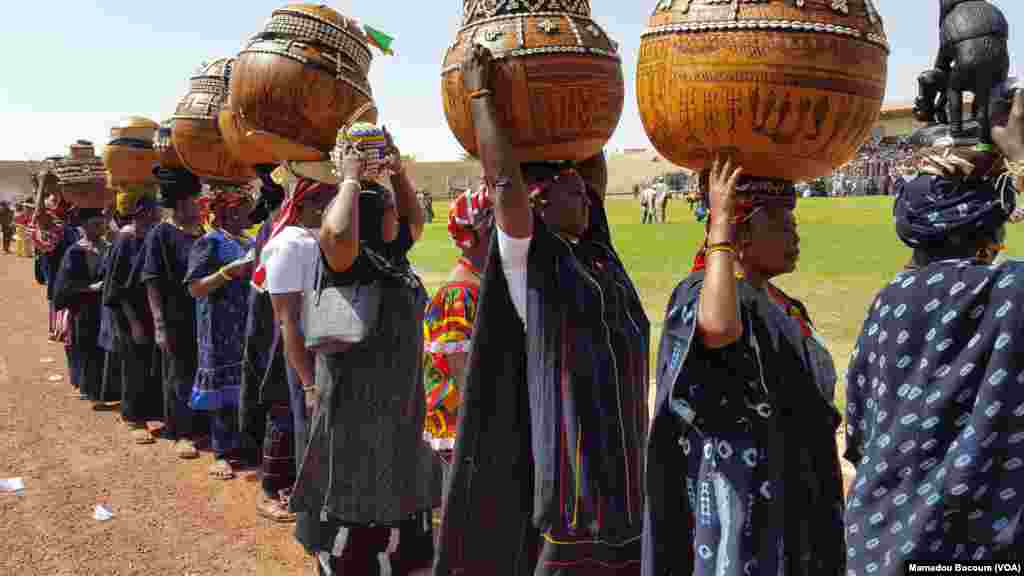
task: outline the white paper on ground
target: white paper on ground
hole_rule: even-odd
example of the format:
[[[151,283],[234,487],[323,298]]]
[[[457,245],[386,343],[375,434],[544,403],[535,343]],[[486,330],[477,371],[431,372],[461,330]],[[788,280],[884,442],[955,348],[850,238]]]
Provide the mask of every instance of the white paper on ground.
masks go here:
[[[7,479],[0,479],[0,492],[9,493],[16,493],[24,490],[24,486],[23,479],[19,477],[15,478]]]
[[[114,517],[113,513],[103,506],[101,505],[96,505],[93,516],[94,519],[100,521],[106,521],[111,519]]]

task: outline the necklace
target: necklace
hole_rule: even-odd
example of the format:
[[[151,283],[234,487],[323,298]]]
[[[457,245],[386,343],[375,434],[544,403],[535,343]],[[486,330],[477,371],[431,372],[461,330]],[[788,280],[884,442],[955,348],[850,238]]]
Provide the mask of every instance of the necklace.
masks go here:
[[[471,273],[479,280],[481,276],[480,270],[475,266],[472,263],[468,258],[464,257],[460,257],[458,262]]]

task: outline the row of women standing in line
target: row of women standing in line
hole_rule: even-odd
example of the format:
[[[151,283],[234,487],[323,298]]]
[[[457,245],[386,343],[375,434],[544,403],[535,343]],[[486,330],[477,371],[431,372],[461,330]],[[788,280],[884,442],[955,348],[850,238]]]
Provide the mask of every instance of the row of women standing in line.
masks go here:
[[[251,464],[259,460],[254,447],[264,436],[251,436],[239,418],[244,378],[243,361],[250,294],[244,257],[253,244],[242,233],[250,224],[251,196],[245,189],[218,183],[206,187],[189,172],[160,170],[159,185],[124,187],[117,192],[115,218],[120,227],[110,228],[110,216],[99,210],[70,208],[57,197],[44,201],[42,195],[53,175],[42,173],[34,235],[40,256],[39,281],[46,283],[51,307],[51,334],[66,343],[71,383],[99,410],[120,408],[121,417],[136,445],[156,443],[147,421],[163,420],[160,436],[173,442],[174,453],[181,459],[198,458],[197,441],[208,436],[216,459],[209,473],[220,480],[234,477],[233,463]],[[264,485],[273,496],[260,503],[260,511],[277,519],[288,514],[275,486],[280,485],[280,458],[264,458]],[[200,203],[207,203],[213,219],[206,228],[200,220]],[[290,446],[284,452],[285,468],[294,451]],[[165,222],[160,217],[161,208],[172,212]],[[263,433],[262,421],[255,427]]]
[[[858,470],[845,500],[835,438],[843,419],[835,407],[836,373],[830,354],[803,304],[782,292],[771,280],[794,271],[800,252],[793,188],[742,175],[742,169],[718,162],[702,184],[710,203],[706,240],[688,277],[674,290],[667,308],[656,365],[657,401],[649,427],[647,409],[648,325],[638,295],[613,247],[603,207],[604,162],[599,158],[574,166],[519,164],[493,102],[509,96],[494,91],[489,53],[479,46],[463,67],[494,216],[463,237],[464,255],[427,313],[443,319],[451,301],[466,300],[454,309],[476,312],[451,326],[472,326],[471,345],[450,345],[450,331],[429,332],[431,351],[446,354],[432,363],[461,394],[461,408],[444,414],[459,422],[434,573],[449,574],[840,575],[898,575],[913,561],[1019,561],[1024,545],[1024,344],[1020,312],[1024,273],[1019,262],[993,263],[1005,245],[1005,226],[1017,203],[1014,179],[1024,175],[1024,96],[1018,95],[1008,124],[994,128],[999,154],[958,149],[949,155],[922,153],[923,171],[902,185],[893,211],[897,235],[912,251],[911,261],[872,302],[847,374],[846,457]],[[462,287],[482,268],[479,294]],[[486,201],[472,196],[458,202],[477,207]]]
[[[913,260],[874,301],[850,365],[847,410],[848,457],[859,469],[845,510],[834,435],[842,419],[834,407],[835,369],[804,306],[775,287],[770,279],[794,271],[799,249],[793,189],[745,177],[728,165],[715,167],[705,183],[711,206],[706,245],[668,304],[657,363],[658,396],[652,422],[647,409],[649,325],[636,290],[614,249],[604,209],[605,163],[601,157],[579,164],[520,164],[495,109],[489,53],[479,47],[464,66],[487,188],[456,202],[452,231],[465,254],[426,311],[432,437],[455,439],[436,552],[428,516],[435,502],[434,467],[421,439],[428,405],[422,374],[422,286],[405,257],[418,235],[414,195],[399,183],[394,194],[363,178],[364,162],[355,148],[343,152],[340,183],[298,173],[268,233],[254,281],[265,280],[287,363],[310,411],[304,449],[289,506],[298,516],[297,538],[318,557],[322,573],[385,574],[434,574],[899,574],[910,560],[1009,560],[1021,549],[1024,406],[1019,313],[1019,263],[994,264],[1015,199],[1013,187],[993,178],[993,157],[933,158],[931,171],[903,184],[895,209],[897,233],[914,251]],[[335,284],[379,283],[382,311],[374,334],[345,351],[309,353],[302,344],[301,301],[319,275]],[[1012,171],[1024,171],[1024,97],[1018,97],[1009,125],[993,132]],[[207,283],[224,283],[245,267],[229,265]]]

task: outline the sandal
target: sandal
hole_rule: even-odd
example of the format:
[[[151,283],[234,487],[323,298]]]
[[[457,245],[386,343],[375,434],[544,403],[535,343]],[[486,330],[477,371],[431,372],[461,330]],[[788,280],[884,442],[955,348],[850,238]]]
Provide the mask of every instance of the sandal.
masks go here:
[[[174,445],[174,450],[178,458],[188,460],[198,458],[199,454],[193,442],[187,439],[178,439]]]
[[[152,434],[144,427],[139,428],[133,428],[131,436],[136,445],[150,445],[155,443],[156,441]]]
[[[263,517],[274,522],[283,524],[296,522],[296,515],[288,510],[287,506],[282,503],[279,499],[273,499],[263,496],[260,501],[257,507],[257,512]]]
[[[228,460],[218,459],[209,467],[209,476],[221,480],[229,480],[234,478],[235,476],[234,472]]]

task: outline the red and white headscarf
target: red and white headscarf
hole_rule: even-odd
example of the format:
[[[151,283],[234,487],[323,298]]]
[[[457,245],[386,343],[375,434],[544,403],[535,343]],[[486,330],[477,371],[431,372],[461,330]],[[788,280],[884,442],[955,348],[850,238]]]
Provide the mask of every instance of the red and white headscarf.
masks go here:
[[[456,246],[464,250],[473,248],[478,240],[477,229],[480,224],[493,213],[493,203],[485,183],[482,181],[477,190],[468,190],[460,195],[452,204],[449,210],[448,228],[449,234]]]
[[[278,215],[273,224],[270,235],[267,240],[268,243],[281,233],[287,227],[296,225],[299,221],[301,214],[301,205],[304,199],[317,193],[325,188],[337,186],[305,178],[299,178],[287,200],[281,207]],[[252,277],[251,283],[256,289],[264,291],[267,273],[265,264],[260,262]]]

